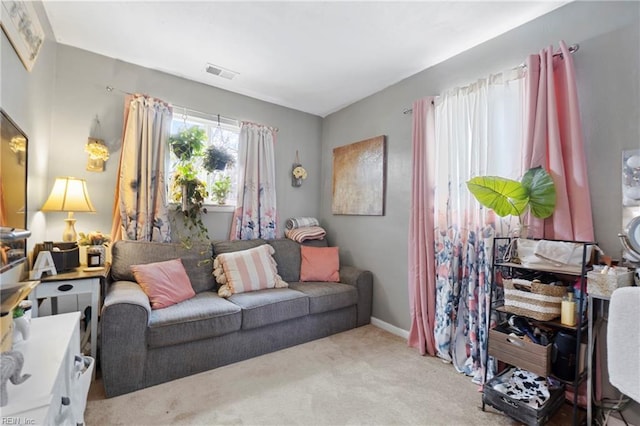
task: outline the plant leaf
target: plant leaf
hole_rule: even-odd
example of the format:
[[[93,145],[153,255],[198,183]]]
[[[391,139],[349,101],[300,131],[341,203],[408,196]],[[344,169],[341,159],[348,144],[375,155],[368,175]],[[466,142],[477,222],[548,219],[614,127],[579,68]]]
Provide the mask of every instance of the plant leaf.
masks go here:
[[[467,187],[477,200],[484,206],[493,210],[497,215],[502,217],[510,215],[519,216],[524,212],[528,202],[527,192],[520,182],[513,180],[496,176],[480,176],[470,179],[467,183]]]
[[[555,209],[556,203],[556,192],[555,185],[552,178],[546,170],[540,166],[527,170],[521,182],[528,194],[531,214],[535,217],[543,219],[552,215]]]

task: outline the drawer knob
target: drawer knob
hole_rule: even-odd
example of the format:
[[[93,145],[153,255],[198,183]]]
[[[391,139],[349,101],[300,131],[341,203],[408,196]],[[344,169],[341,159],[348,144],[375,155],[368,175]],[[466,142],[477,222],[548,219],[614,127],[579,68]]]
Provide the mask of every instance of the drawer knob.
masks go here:
[[[69,291],[73,289],[73,285],[69,284],[65,284],[58,286],[58,290],[64,292]]]
[[[70,405],[70,398],[68,397],[62,397],[61,400],[61,402],[63,406],[67,406]]]

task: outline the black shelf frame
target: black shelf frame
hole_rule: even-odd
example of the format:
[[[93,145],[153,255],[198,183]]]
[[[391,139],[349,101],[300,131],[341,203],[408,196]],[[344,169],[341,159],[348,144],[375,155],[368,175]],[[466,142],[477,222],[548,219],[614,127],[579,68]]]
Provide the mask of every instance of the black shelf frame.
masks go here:
[[[557,321],[544,321],[532,320],[542,324],[546,324],[554,328],[566,329],[576,333],[576,346],[575,350],[576,358],[573,381],[566,381],[553,376],[557,380],[573,387],[572,425],[576,426],[580,423],[578,400],[579,386],[588,378],[587,363],[585,358],[585,370],[580,372],[581,343],[583,338],[583,333],[588,332],[588,322],[585,316],[585,309],[587,301],[587,272],[592,269],[589,265],[591,258],[587,259],[588,247],[592,246],[591,257],[595,256],[594,250],[596,246],[595,242],[569,240],[558,240],[544,239],[550,241],[555,241],[579,244],[583,246],[582,261],[580,273],[556,268],[549,268],[527,267],[519,263],[499,261],[498,248],[504,246],[510,251],[511,259],[515,253],[514,243],[517,237],[494,237],[492,252],[491,269],[491,289],[489,299],[490,312],[497,311],[509,315],[508,311],[499,309],[499,306],[494,306],[493,296],[496,288],[496,269],[501,268],[526,270],[540,272],[545,272],[560,276],[580,278],[580,296],[578,310],[577,325],[572,327],[564,325]],[[487,373],[489,353],[488,347],[489,343],[489,335],[487,331],[487,345],[484,362],[485,368],[483,380],[483,387],[487,382]],[[481,410],[485,411],[485,402],[483,397]],[[491,324],[487,323],[485,327],[488,331]],[[486,320],[490,321],[491,313]],[[585,354],[586,358],[591,354]]]

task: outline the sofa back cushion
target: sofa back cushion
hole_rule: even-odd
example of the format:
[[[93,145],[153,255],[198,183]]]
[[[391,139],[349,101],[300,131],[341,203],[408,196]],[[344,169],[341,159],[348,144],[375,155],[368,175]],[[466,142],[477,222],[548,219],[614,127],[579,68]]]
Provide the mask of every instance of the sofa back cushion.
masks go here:
[[[120,240],[112,245],[112,263],[110,272],[113,280],[136,281],[131,269],[132,265],[160,262],[180,258],[189,277],[193,288],[196,293],[216,288],[216,283],[212,273],[213,268],[211,243],[205,242],[194,243],[189,250],[179,243],[167,243]]]
[[[261,245],[266,244],[266,241],[262,239],[255,239],[251,240],[221,240],[212,242],[213,248],[213,253],[214,257],[224,253],[229,253],[248,249],[257,247]]]
[[[301,260],[300,253],[300,244],[289,239],[276,239],[267,241],[274,249],[273,257],[277,264],[278,273],[285,282],[295,282],[299,281],[300,273],[300,264]]]

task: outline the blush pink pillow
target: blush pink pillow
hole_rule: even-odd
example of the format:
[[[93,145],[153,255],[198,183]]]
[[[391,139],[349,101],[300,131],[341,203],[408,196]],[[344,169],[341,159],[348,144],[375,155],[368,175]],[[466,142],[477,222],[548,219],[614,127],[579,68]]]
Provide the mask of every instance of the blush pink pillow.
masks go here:
[[[149,298],[152,309],[161,309],[191,298],[196,295],[191,285],[190,280],[183,266],[181,259],[174,259],[168,261],[137,265],[132,265],[131,270],[137,282]]]
[[[313,247],[301,245],[301,262],[300,281],[307,281],[334,282],[339,282],[339,247]]]

